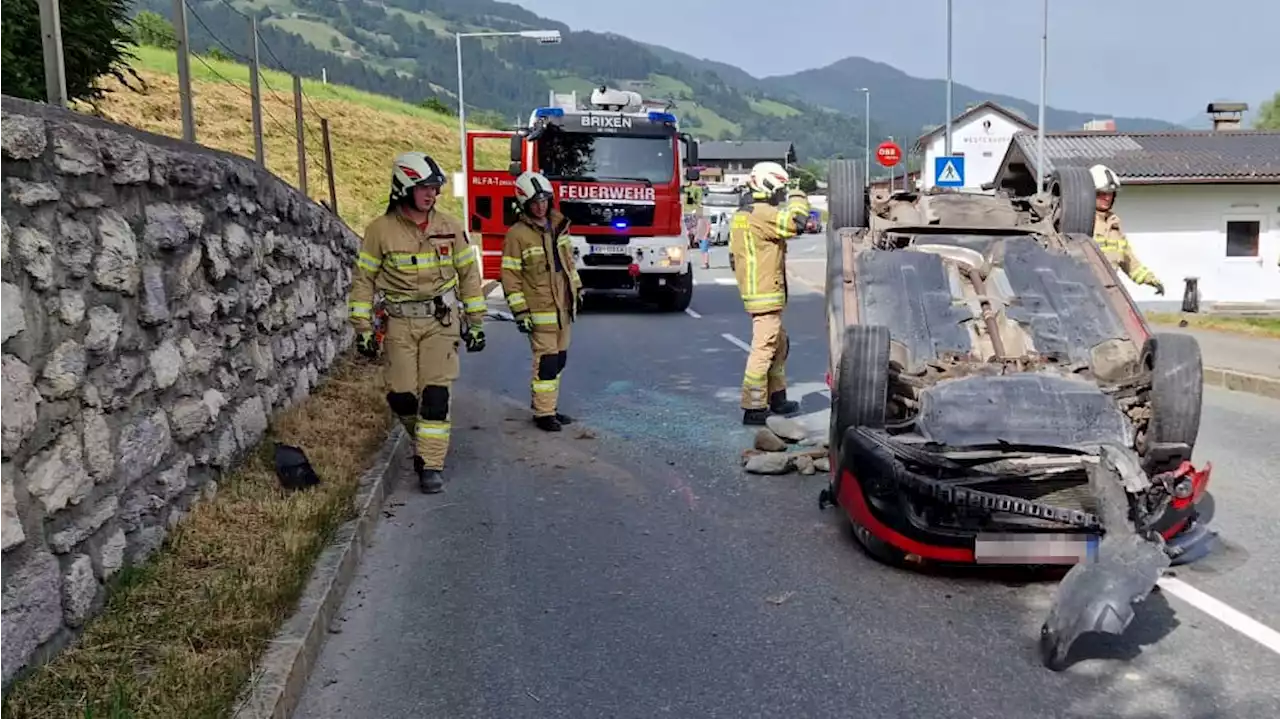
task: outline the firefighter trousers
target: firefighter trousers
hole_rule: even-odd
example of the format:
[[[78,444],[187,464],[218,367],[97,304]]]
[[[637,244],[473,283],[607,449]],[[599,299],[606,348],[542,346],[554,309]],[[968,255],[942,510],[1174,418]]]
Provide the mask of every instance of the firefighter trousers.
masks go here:
[[[565,366],[570,339],[570,322],[562,312],[559,327],[536,326],[530,334],[532,358],[531,406],[535,417],[553,416],[557,413],[560,378]]]
[[[388,318],[385,338],[387,401],[415,442],[415,456],[421,459],[426,469],[442,470],[450,443],[451,415],[451,387],[460,374],[459,346],[461,342],[458,316],[454,311],[445,325],[433,317]]]
[[[789,352],[789,339],[782,325],[782,310],[752,315],[752,337],[751,350],[747,360],[742,386],[741,405],[743,409],[765,409],[768,405],[768,398],[772,394],[786,389],[785,365]]]

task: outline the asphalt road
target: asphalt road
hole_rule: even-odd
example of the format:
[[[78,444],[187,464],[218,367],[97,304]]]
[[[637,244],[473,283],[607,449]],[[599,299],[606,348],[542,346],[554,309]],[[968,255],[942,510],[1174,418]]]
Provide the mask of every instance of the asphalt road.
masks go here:
[[[748,341],[749,325],[724,268],[700,273],[690,314],[666,315],[613,302],[584,316],[574,329],[560,408],[581,420],[559,436],[539,433],[528,423],[528,345],[511,325],[491,324],[487,351],[464,358],[464,380],[457,390],[449,488],[443,495],[423,496],[407,481],[394,493],[295,717],[749,717],[804,716],[945,717],[1280,717],[1280,656],[1167,590],[1152,595],[1122,641],[1085,646],[1092,655],[1059,675],[1040,667],[1034,643],[1055,584],[1022,575],[934,576],[882,567],[858,550],[837,512],[816,509],[823,477],[755,477],[741,473],[738,456],[752,434],[741,427],[736,395],[745,355],[725,334]],[[1280,464],[1280,402],[1208,388],[1198,460],[1214,460],[1213,496],[1223,547],[1216,556],[1177,572],[1179,578],[1272,628],[1280,628],[1276,469]],[[786,317],[794,354],[788,370],[809,411],[823,408],[824,338],[819,297],[797,288]]]

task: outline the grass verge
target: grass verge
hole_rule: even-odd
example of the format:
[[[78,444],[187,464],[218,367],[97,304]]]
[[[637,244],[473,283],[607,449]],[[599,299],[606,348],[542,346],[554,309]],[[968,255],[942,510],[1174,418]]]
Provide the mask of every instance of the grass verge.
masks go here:
[[[1280,339],[1280,317],[1267,316],[1187,314],[1152,312],[1147,312],[1146,317],[1150,323],[1178,326],[1182,320],[1186,319],[1188,328],[1212,330],[1263,338]]]
[[[52,661],[13,685],[2,706],[5,719],[168,718],[227,717],[267,642],[293,611],[317,557],[343,522],[351,519],[357,482],[385,438],[392,417],[385,406],[380,373],[358,359],[340,357],[328,378],[308,400],[276,417],[264,441],[220,487],[215,497],[196,506],[149,563],[123,572],[101,615],[91,621],[79,641]],[[322,483],[307,491],[287,493],[278,486],[274,471],[272,438],[304,448]]]

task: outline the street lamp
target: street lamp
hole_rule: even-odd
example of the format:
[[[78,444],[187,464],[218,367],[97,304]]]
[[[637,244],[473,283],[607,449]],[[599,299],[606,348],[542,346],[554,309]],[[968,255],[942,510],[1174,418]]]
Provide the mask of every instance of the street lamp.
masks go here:
[[[944,154],[950,158],[952,154],[952,23],[952,0],[947,0],[947,26],[946,51],[947,55],[946,68],[946,119],[944,145],[945,145]]]
[[[864,187],[869,187],[870,181],[870,117],[870,89],[865,87],[856,90],[865,94],[864,127],[865,131],[864,148],[865,152],[864,169]]]
[[[519,37],[536,40],[540,44],[558,44],[561,40],[560,30],[524,30],[522,31],[502,31],[455,33],[458,86],[457,90],[458,104],[460,159],[462,170],[459,174],[461,180],[456,184],[460,191],[458,195],[462,200],[464,216],[466,212],[467,188],[465,184],[466,148],[465,107],[463,88],[462,38],[511,37]]]
[[[1043,0],[1043,10],[1040,68],[1040,92],[1038,114],[1037,143],[1037,193],[1041,195],[1044,191],[1045,175],[1045,119],[1047,87],[1047,42],[1048,20],[1048,0]]]

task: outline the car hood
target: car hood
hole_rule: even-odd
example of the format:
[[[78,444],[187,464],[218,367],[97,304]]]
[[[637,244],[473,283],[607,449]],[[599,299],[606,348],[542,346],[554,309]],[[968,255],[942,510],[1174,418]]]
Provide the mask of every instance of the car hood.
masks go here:
[[[1048,447],[1080,447],[1116,444],[1127,447],[1133,446],[1133,426],[1113,398],[1088,381],[1047,373],[1023,373],[997,376],[975,376],[946,381],[922,391],[916,430],[928,440],[952,447],[993,445],[1003,444]]]

